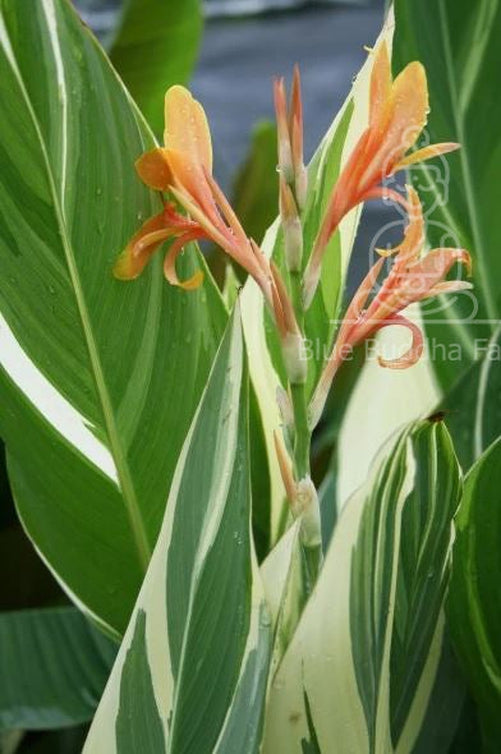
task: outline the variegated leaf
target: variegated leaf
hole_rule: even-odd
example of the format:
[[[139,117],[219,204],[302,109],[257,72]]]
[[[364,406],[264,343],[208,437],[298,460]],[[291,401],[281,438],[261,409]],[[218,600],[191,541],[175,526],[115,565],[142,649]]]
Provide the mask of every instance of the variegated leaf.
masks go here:
[[[448,579],[452,534],[452,521],[460,493],[459,469],[447,431],[442,424],[425,422],[410,429],[384,447],[366,483],[352,497],[341,513],[316,587],[306,607],[292,641],[273,679],[266,717],[264,753],[277,754],[310,751],[323,753],[341,751],[345,754],[410,754],[424,722],[440,659],[444,627],[443,602]]]
[[[263,705],[268,673],[270,638],[270,619],[263,595],[250,534],[250,476],[248,452],[248,387],[240,320],[237,312],[230,323],[181,454],[169,498],[166,515],[152,561],[112,675],[92,727],[84,752],[90,754],[181,752],[231,754],[251,754],[259,750]]]
[[[499,584],[501,541],[501,439],[497,438],[478,459],[465,479],[465,488],[456,522],[457,533],[453,554],[453,574],[448,604],[448,617],[455,648],[466,674],[469,686],[477,704],[483,739],[483,751],[494,754],[499,748],[501,733],[501,722],[499,712],[501,705],[501,639],[499,619],[501,607]]]
[[[10,480],[21,519],[39,552],[77,604],[118,634],[126,627],[159,530],[176,461],[202,391],[226,320],[226,312],[209,275],[201,289],[187,296],[164,283],[159,257],[134,285],[113,280],[112,263],[140,223],[160,208],[160,198],[145,188],[134,173],[133,161],[152,144],[154,139],[102,51],[67,0],[38,0],[34,3],[0,0],[0,175],[0,431],[8,447]],[[201,263],[192,249],[183,262],[188,268]]]

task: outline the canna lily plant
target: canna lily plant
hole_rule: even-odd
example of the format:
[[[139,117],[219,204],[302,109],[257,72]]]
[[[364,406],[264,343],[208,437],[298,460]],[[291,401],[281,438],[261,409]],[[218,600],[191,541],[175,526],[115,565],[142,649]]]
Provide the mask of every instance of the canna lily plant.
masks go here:
[[[277,125],[258,129],[249,160],[230,199],[217,181],[208,118],[181,79],[150,81],[145,71],[160,71],[160,47],[174,56],[186,53],[191,4],[180,4],[177,25],[159,7],[149,39],[132,2],[112,53],[113,67],[69,0],[41,0],[30,15],[17,0],[0,0],[0,163],[0,426],[13,502],[0,521],[0,546],[8,574],[19,544],[10,531],[29,538],[52,574],[48,604],[37,610],[0,611],[0,748],[15,752],[24,731],[91,724],[76,734],[84,754],[445,754],[452,750],[469,680],[468,705],[476,704],[480,726],[471,750],[497,751],[500,739],[497,626],[499,421],[491,408],[500,388],[496,364],[477,351],[476,326],[493,354],[499,347],[495,199],[489,180],[499,172],[495,120],[480,101],[489,84],[488,67],[499,55],[494,34],[477,35],[487,19],[469,7],[463,15],[443,1],[437,20],[421,0],[397,0],[341,111],[307,166],[303,130],[309,118],[297,65],[290,83],[278,76],[271,91]],[[376,248],[368,270],[348,276],[361,207],[386,198],[395,206],[399,229],[394,248]],[[249,229],[248,202],[261,206],[274,189],[277,219],[263,236]],[[438,203],[441,169],[451,171],[450,208],[439,207],[439,221],[424,199],[429,187]],[[216,248],[228,274],[221,292],[204,255],[204,242]],[[432,342],[445,348],[458,340],[466,353],[460,364],[430,357]],[[466,319],[462,305],[476,298],[481,319]],[[141,76],[132,70],[131,59],[141,61]],[[420,148],[426,127],[432,144]],[[500,15],[492,3],[486,18]],[[193,46],[201,27],[191,27]]]
[[[317,493],[311,479],[310,452],[312,432],[319,420],[339,366],[352,349],[386,326],[397,325],[409,329],[413,340],[407,352],[395,360],[378,359],[382,368],[405,369],[417,363],[423,352],[423,338],[419,326],[401,314],[410,304],[444,293],[469,289],[471,284],[462,280],[445,280],[454,263],[464,264],[471,272],[471,257],[466,249],[440,248],[424,254],[425,232],[422,208],[417,192],[409,187],[407,198],[381,185],[385,179],[410,165],[459,148],[457,143],[434,144],[408,154],[427,122],[428,92],[424,66],[412,62],[392,81],[388,49],[384,41],[372,53],[374,60],[370,84],[369,126],[360,137],[334,185],[312,249],[304,249],[301,212],[305,209],[308,178],[303,159],[303,113],[300,74],[296,65],[289,103],[283,77],[274,82],[280,180],[280,215],[284,238],[287,275],[283,275],[252,238],[247,237],[227,198],[212,176],[212,148],[210,132],[203,108],[184,87],[174,86],[165,95],[164,147],[145,152],[136,162],[137,174],[147,186],[170,196],[160,214],[145,222],[121,254],[114,268],[115,276],[126,281],[139,275],[156,249],[167,239],[174,239],[165,255],[164,272],[168,282],[190,291],[203,283],[200,271],[186,281],[179,281],[174,265],[184,246],[197,239],[209,239],[250,274],[258,285],[274,317],[288,381],[281,403],[283,412],[292,415],[292,423],[284,421],[284,444],[279,440],[275,430],[275,448],[291,513],[300,520],[300,536],[307,564],[309,589],[313,586],[322,563],[320,512]],[[304,318],[319,282],[323,252],[342,220],[358,203],[390,195],[408,214],[409,220],[402,243],[390,252],[380,251],[381,256],[366,276],[346,310],[329,357],[310,401],[306,391],[307,368],[304,344]],[[368,305],[386,256],[394,256],[392,268]],[[289,460],[286,445],[293,456]]]

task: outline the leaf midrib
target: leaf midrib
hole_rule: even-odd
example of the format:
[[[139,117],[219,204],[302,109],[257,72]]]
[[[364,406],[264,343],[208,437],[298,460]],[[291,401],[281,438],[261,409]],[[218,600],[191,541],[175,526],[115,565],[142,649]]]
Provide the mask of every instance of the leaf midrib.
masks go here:
[[[13,59],[7,56],[25,102],[38,138],[54,206],[54,211],[79,314],[98,397],[100,403],[111,452],[114,460],[133,539],[136,547],[139,562],[143,571],[146,572],[152,551],[147,534],[124,449],[122,445],[103,371],[84,295],[79,276],[72,245],[69,239],[63,210],[60,203],[46,145],[38,119],[32,105],[14,54],[7,28],[4,23],[5,33],[12,51]]]

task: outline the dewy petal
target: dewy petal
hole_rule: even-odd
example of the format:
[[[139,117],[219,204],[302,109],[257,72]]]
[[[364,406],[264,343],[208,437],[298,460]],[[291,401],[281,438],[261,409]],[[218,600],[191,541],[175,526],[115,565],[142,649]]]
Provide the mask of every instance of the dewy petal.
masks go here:
[[[183,153],[190,161],[203,167],[212,173],[212,147],[210,131],[205,113],[201,104],[194,99],[189,91],[183,86],[176,85],[169,88],[165,96],[165,119],[164,142],[166,148],[176,150]]]
[[[142,272],[153,254],[167,238],[173,235],[173,231],[171,227],[166,228],[164,210],[162,212],[146,221],[132,238],[118,258],[113,269],[113,273],[116,278],[122,280],[130,280],[138,277]]]
[[[172,285],[180,287],[186,290],[193,290],[199,287],[203,281],[204,275],[202,271],[198,269],[188,280],[180,281],[177,274],[175,264],[177,258],[186,244],[192,241],[200,239],[202,235],[200,231],[193,230],[185,233],[178,238],[170,247],[164,261],[164,274],[169,283]]]
[[[388,175],[394,172],[396,165],[400,163],[408,149],[413,145],[427,122],[428,104],[428,90],[425,70],[421,63],[416,61],[408,64],[395,80],[392,86],[390,101],[391,114],[384,139],[384,144],[382,152],[384,172]]]
[[[135,161],[135,165],[138,175],[145,184],[154,190],[163,191],[167,190],[170,183],[172,183],[172,178],[164,148],[155,148],[145,153]]]
[[[420,162],[433,158],[437,156],[455,151],[461,147],[460,143],[450,142],[445,142],[426,146],[413,152],[412,152],[402,159],[395,167],[395,172],[414,164]]]
[[[375,58],[371,74],[370,89],[370,109],[369,122],[373,126],[379,121],[384,119],[384,112],[388,107],[391,91],[392,82],[391,67],[387,44],[384,40],[378,47],[375,53]]]
[[[391,359],[387,360],[378,355],[378,361],[381,366],[393,369],[405,369],[414,365],[420,358],[423,352],[424,346],[424,342],[422,333],[420,329],[415,323],[400,315],[396,315],[385,320],[378,326],[377,330],[383,329],[384,327],[396,325],[405,327],[409,329],[412,335],[412,343],[408,350],[401,356],[395,359]]]

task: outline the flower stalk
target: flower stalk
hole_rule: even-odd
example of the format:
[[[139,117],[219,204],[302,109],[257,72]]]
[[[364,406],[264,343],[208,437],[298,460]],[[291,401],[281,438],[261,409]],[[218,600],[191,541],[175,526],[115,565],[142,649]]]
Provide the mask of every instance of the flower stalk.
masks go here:
[[[113,273],[122,281],[138,277],[165,241],[171,242],[164,260],[164,274],[169,283],[190,292],[204,283],[201,270],[185,281],[178,278],[175,261],[188,243],[207,238],[217,244],[229,257],[246,270],[260,288],[279,336],[288,384],[276,392],[283,424],[281,437],[275,432],[276,453],[292,517],[299,521],[299,537],[309,592],[313,588],[322,564],[321,523],[318,496],[311,478],[310,457],[311,437],[342,362],[355,347],[384,327],[398,325],[410,330],[411,346],[395,360],[378,359],[382,368],[403,369],[411,367],[421,356],[424,345],[421,330],[403,312],[410,304],[438,295],[471,287],[467,281],[445,279],[455,263],[471,268],[471,258],[465,249],[440,248],[424,253],[425,227],[419,195],[410,187],[406,196],[384,186],[384,180],[402,168],[457,148],[455,143],[436,144],[411,152],[427,120],[428,96],[426,73],[419,62],[410,63],[393,81],[387,44],[382,43],[375,52],[370,86],[369,123],[345,163],[330,195],[311,250],[304,248],[303,222],[307,197],[308,180],[303,155],[303,116],[300,75],[296,65],[289,103],[283,78],[274,81],[280,179],[279,207],[284,244],[284,271],[280,270],[247,234],[212,174],[212,142],[204,110],[184,87],[174,86],[166,92],[164,146],[151,150],[137,159],[136,168],[140,178],[149,187],[162,193],[163,209],[136,232],[116,262]],[[409,218],[402,243],[395,249],[383,251],[359,287],[347,310],[331,347],[331,353],[311,397],[305,346],[305,321],[320,280],[324,255],[328,244],[345,216],[363,201],[388,197],[402,207]],[[377,286],[387,256],[394,261],[385,279]]]

